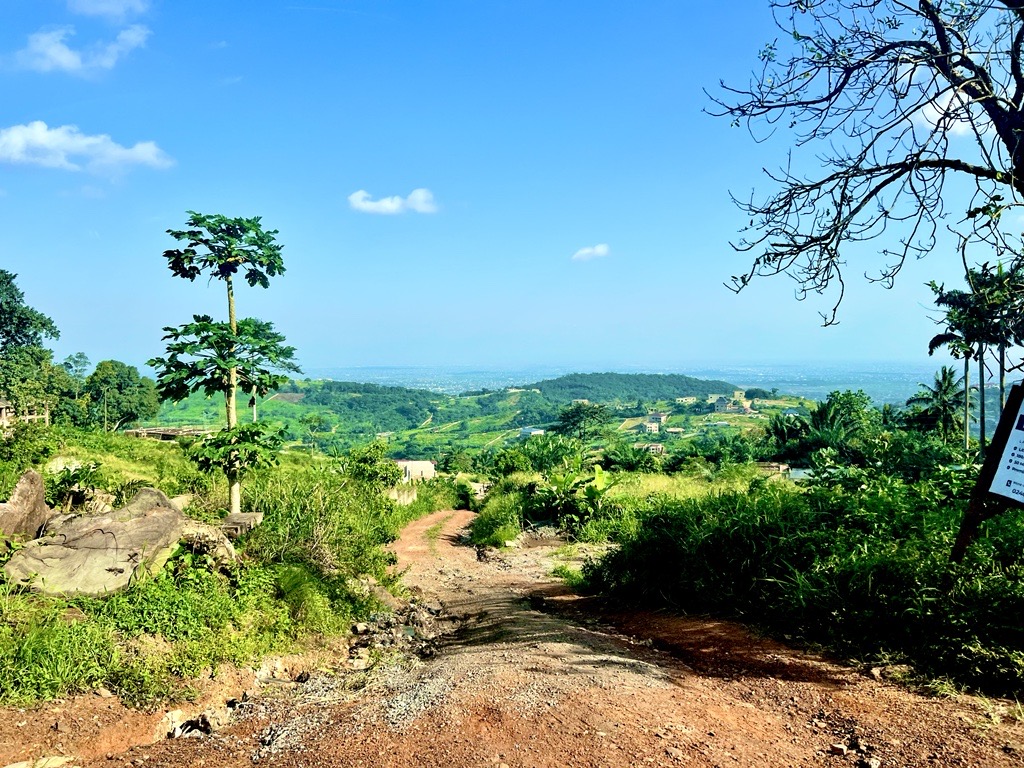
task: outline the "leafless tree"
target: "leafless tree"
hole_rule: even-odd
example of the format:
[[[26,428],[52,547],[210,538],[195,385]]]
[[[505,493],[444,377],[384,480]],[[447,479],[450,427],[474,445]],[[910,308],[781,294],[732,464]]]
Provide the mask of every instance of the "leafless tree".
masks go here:
[[[946,226],[960,240],[987,242],[1003,253],[1020,250],[999,225],[1003,212],[1024,202],[1024,0],[769,0],[780,36],[760,52],[761,65],[745,88],[722,84],[709,111],[748,128],[758,140],[779,129],[794,135],[794,147],[784,168],[766,172],[776,190],[766,198],[734,199],[751,221],[734,247],[753,255],[750,271],[731,278],[731,287],[739,292],[756,276],[787,274],[797,281],[799,297],[830,292],[832,309],[822,314],[825,324],[833,323],[845,290],[843,253],[853,241],[878,240],[882,261],[863,274],[889,286],[907,260],[922,257],[934,248]],[[967,189],[966,204],[951,202],[952,191]]]

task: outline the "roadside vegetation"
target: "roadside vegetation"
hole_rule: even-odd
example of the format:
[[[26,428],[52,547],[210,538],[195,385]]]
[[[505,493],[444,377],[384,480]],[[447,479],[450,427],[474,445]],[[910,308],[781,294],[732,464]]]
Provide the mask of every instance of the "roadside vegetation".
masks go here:
[[[432,510],[455,505],[455,486],[446,479],[420,485],[416,503],[401,508],[383,493],[397,478],[397,467],[377,450],[362,450],[333,459],[286,453],[279,466],[254,472],[242,495],[242,511],[264,512],[264,522],[237,544],[240,559],[227,569],[182,547],[159,575],[141,580],[124,592],[103,599],[46,597],[19,591],[0,578],[0,703],[21,704],[106,687],[131,703],[145,704],[165,698],[188,698],[190,680],[225,663],[252,665],[264,656],[348,632],[351,623],[380,609],[381,590],[400,590],[385,546],[409,520]],[[75,487],[128,496],[142,484],[157,487],[169,495],[191,494],[190,515],[216,523],[225,513],[226,482],[223,474],[198,472],[177,443],[149,441],[116,435],[39,427],[28,437],[11,438],[6,446],[20,457],[30,451],[45,479],[51,504],[60,506],[70,476]],[[34,461],[0,462],[7,492],[19,472]],[[0,553],[0,565],[14,550]]]

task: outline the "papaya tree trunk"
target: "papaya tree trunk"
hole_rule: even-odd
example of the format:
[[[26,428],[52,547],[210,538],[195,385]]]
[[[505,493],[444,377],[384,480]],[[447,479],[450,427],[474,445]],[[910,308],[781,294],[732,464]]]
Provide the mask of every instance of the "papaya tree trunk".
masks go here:
[[[237,425],[237,412],[236,408],[237,392],[237,367],[232,365],[228,370],[228,384],[226,393],[227,427],[233,430]],[[240,502],[240,483],[237,477],[229,477],[229,513],[234,514],[241,513]],[[237,327],[233,283],[229,275],[226,280],[228,303],[228,311],[229,323],[232,334],[237,334]],[[229,354],[233,359],[235,352],[234,344],[229,350]]]

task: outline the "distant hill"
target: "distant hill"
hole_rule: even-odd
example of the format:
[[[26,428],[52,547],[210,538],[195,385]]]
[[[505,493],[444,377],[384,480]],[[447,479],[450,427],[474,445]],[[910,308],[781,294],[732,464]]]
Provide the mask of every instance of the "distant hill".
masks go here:
[[[558,403],[567,403],[577,399],[585,399],[595,402],[624,402],[670,400],[679,397],[695,396],[701,398],[718,393],[730,393],[739,388],[728,382],[717,380],[705,380],[679,374],[574,373],[553,379],[525,385],[523,389],[537,389],[547,400]]]

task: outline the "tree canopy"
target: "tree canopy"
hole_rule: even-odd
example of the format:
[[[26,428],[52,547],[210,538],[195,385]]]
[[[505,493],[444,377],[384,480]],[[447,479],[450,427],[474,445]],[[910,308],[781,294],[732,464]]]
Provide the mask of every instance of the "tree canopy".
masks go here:
[[[710,110],[748,128],[758,136],[777,129],[793,131],[796,149],[783,169],[767,173],[776,190],[765,198],[735,199],[751,221],[736,248],[754,254],[750,271],[732,277],[732,288],[740,291],[753,277],[785,273],[796,279],[800,297],[834,288],[839,293],[824,322],[833,322],[844,291],[843,253],[849,243],[883,236],[883,263],[868,276],[890,285],[907,259],[923,256],[935,246],[947,213],[947,186],[955,177],[965,180],[972,194],[965,210],[953,210],[949,222],[962,243],[982,240],[1003,249],[1008,237],[998,226],[1003,211],[1024,202],[1024,79],[1024,5],[1016,0],[920,0],[911,4],[898,0],[769,0],[781,37],[762,48],[759,68],[745,87],[723,85]],[[805,156],[813,146],[818,155]]]
[[[98,363],[95,370],[85,380],[84,392],[89,395],[89,409],[91,421],[96,424],[102,424],[105,429],[113,430],[122,425],[152,418],[159,412],[159,401],[155,384],[151,378],[140,376],[137,368],[115,360],[106,360]]]
[[[41,347],[44,338],[58,339],[60,334],[53,320],[42,313],[28,306],[24,300],[24,294],[15,284],[16,275],[0,268],[0,355],[13,348],[20,347]]]

